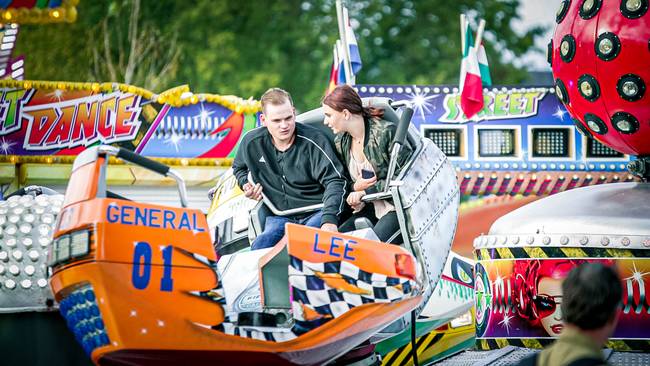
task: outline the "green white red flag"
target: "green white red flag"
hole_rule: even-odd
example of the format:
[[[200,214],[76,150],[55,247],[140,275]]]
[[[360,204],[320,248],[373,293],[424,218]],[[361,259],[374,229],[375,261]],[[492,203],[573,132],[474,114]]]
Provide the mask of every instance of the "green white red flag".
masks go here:
[[[462,60],[459,87],[461,98],[461,108],[468,119],[477,114],[483,107],[483,85],[487,86],[491,86],[491,81],[487,59],[483,45],[479,42],[479,49],[476,48],[469,23],[463,15],[461,17],[461,33],[463,48],[463,56]],[[480,26],[478,38],[482,36],[482,29],[484,22]]]

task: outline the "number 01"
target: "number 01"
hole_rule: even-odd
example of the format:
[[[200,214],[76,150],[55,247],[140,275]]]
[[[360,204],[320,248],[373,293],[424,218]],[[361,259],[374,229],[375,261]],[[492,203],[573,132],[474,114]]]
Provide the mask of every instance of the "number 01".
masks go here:
[[[151,275],[151,266],[152,250],[150,244],[146,242],[137,242],[134,248],[132,278],[132,283],[135,288],[142,290],[148,287]],[[160,290],[169,292],[173,290],[172,267],[172,258],[173,248],[171,245],[162,249],[163,265],[164,265],[163,274],[160,283]]]

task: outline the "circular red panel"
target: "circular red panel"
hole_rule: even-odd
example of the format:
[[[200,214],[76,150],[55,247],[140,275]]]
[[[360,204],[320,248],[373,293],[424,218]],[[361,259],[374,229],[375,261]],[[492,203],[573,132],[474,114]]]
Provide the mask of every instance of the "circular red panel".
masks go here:
[[[588,0],[565,0],[564,5],[568,4],[568,10],[556,28],[552,45],[552,70],[557,85],[560,81],[567,94],[563,99],[571,116],[586,128],[594,138],[614,149],[626,154],[645,156],[650,155],[650,82],[650,12],[647,0],[596,1]],[[606,126],[606,133],[595,133],[584,118],[588,114],[597,116]],[[576,40],[572,45],[567,39]]]

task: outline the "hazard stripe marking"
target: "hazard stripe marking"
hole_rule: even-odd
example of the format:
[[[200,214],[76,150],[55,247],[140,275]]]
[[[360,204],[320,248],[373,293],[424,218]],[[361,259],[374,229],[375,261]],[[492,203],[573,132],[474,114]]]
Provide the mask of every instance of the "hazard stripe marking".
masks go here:
[[[650,249],[627,249],[605,248],[593,248],[561,247],[520,247],[516,248],[499,248],[481,249],[473,251],[477,260],[514,259],[526,259],[531,258],[535,259],[544,258],[650,258]]]

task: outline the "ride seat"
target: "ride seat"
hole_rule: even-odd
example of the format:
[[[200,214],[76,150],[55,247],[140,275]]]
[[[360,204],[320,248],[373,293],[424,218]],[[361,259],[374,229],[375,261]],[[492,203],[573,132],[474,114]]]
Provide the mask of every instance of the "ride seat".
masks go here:
[[[324,133],[328,138],[333,147],[335,136],[332,130],[323,123],[324,119],[324,115],[322,107],[301,114],[296,117],[296,121],[303,124],[308,125],[317,129]],[[390,105],[391,101],[389,98],[375,97],[369,98],[362,98],[363,105],[385,110],[384,111],[384,119],[385,119],[396,124],[399,122],[399,117],[395,111]]]
[[[249,243],[253,244],[252,243],[256,237],[262,233],[265,227],[265,222],[267,217],[271,216],[271,212],[269,208],[260,200],[250,212],[249,219],[249,228],[248,233]]]

